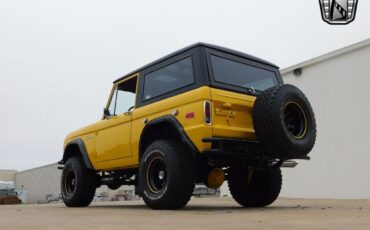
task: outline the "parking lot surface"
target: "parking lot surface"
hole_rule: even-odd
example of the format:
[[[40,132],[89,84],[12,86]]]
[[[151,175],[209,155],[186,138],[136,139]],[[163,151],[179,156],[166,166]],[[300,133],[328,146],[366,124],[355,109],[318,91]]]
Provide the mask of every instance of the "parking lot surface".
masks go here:
[[[321,200],[280,198],[272,205],[266,208],[242,208],[230,198],[193,198],[183,210],[171,211],[162,211],[152,210],[146,207],[143,201],[94,202],[88,208],[67,208],[62,204],[6,205],[0,206],[0,229],[149,229],[153,230],[178,229],[255,229],[352,229],[370,229],[370,200]]]

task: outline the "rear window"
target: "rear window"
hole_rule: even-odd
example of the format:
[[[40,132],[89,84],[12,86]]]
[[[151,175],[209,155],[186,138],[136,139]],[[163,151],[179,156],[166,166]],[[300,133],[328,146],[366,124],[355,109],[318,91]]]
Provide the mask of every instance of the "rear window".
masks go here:
[[[190,56],[186,58],[181,60],[154,71],[145,75],[144,80],[144,93],[143,97],[144,101],[161,95],[167,93],[194,83],[194,78],[192,60]]]
[[[214,80],[218,82],[228,84],[233,86],[245,88],[254,91],[263,91],[274,86],[278,85],[278,80],[275,72],[260,68],[254,66],[213,55],[211,55],[211,59],[213,72]]]

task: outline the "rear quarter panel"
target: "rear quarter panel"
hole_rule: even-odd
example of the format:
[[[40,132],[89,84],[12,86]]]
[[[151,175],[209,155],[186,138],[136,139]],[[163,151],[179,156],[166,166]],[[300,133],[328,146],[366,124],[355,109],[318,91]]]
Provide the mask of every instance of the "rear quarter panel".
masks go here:
[[[139,163],[139,143],[141,134],[145,126],[144,120],[148,118],[148,122],[159,117],[173,114],[173,112],[177,110],[177,114],[175,116],[182,126],[187,134],[199,151],[203,150],[210,147],[210,144],[202,142],[202,138],[212,136],[212,127],[205,125],[203,113],[204,100],[211,100],[210,88],[205,86],[159,101],[139,108],[133,111],[132,124],[132,143],[133,161],[137,166]],[[194,117],[190,118],[186,118],[186,113],[194,112]],[[157,131],[161,133],[161,130]]]

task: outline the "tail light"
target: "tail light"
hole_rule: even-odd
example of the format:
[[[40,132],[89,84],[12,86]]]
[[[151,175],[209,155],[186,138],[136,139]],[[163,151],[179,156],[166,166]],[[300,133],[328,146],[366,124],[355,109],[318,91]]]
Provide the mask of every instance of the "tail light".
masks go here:
[[[209,101],[205,101],[204,104],[204,117],[206,125],[210,125],[212,124],[211,119],[211,102]]]

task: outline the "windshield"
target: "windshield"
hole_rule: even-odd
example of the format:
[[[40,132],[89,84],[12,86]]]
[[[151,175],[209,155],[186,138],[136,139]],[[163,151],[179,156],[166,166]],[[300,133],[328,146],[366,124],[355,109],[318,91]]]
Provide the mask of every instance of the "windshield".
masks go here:
[[[254,92],[257,91],[263,91],[279,84],[277,77],[275,72],[257,67],[250,65],[238,62],[228,59],[213,55],[211,55],[211,59],[214,78],[215,81],[228,84],[233,86],[245,88]]]

